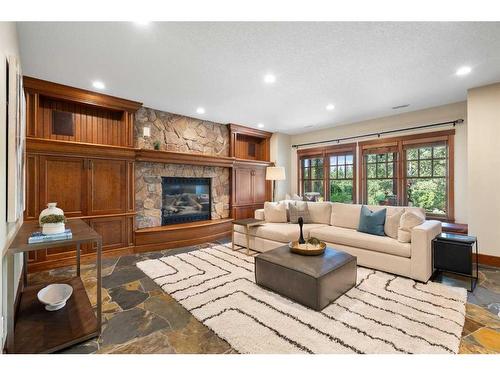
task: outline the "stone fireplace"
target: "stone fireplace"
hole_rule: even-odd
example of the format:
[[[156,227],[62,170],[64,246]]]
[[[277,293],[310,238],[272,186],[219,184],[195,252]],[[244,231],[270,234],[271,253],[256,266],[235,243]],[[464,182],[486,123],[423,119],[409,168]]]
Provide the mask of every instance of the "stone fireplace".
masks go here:
[[[135,171],[136,207],[137,214],[136,219],[136,224],[137,228],[153,227],[162,225],[163,194],[162,187],[162,177],[180,177],[209,178],[211,182],[211,200],[210,215],[211,219],[220,219],[229,217],[230,185],[229,168],[202,166],[175,164],[169,164],[142,162],[137,162]]]
[[[163,198],[162,181],[166,178],[202,178],[210,180],[210,196],[211,200],[209,213],[207,217],[213,219],[224,219],[230,216],[229,208],[230,202],[230,168],[198,165],[174,164],[151,162],[136,162],[135,171],[136,227],[141,228],[161,226],[164,209],[168,207],[168,203]],[[143,107],[136,112],[134,126],[135,144],[137,148],[151,150],[158,146],[161,151],[170,151],[204,155],[223,156],[229,156],[229,133],[226,125],[183,116]],[[150,131],[150,137],[143,137],[143,127],[148,127]]]

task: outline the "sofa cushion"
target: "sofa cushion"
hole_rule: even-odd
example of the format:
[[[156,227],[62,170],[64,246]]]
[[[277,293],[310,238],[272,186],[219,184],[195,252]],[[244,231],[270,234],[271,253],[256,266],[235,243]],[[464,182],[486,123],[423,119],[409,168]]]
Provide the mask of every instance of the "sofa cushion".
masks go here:
[[[394,239],[387,236],[377,236],[357,231],[354,229],[344,228],[333,226],[329,226],[327,227],[317,228],[310,230],[310,235],[328,243],[343,245],[385,253],[391,254],[404,257],[411,257],[411,247],[409,243],[401,243]]]
[[[331,223],[330,222],[332,204],[329,202],[307,202],[308,207],[312,223],[327,224]]]
[[[361,209],[359,223],[357,231],[380,236],[385,236],[384,227],[386,216],[387,209],[380,210],[372,212],[367,206],[363,205]]]
[[[421,211],[417,208],[406,208],[405,211],[401,217],[400,222],[398,233],[398,241],[403,242],[410,242],[411,236],[411,230],[416,226],[422,224],[425,220],[425,213]]]
[[[400,222],[401,217],[404,212],[404,210],[405,209],[401,208],[397,210],[396,209],[394,213],[390,214],[388,210],[384,226],[384,231],[386,235],[392,238],[397,239],[398,239],[398,230]]]
[[[298,240],[300,231],[298,224],[282,223],[265,223],[265,224],[253,227],[250,228],[250,234],[263,238],[274,241],[285,243]],[[303,234],[306,239],[311,236],[310,235],[311,230],[328,226],[323,224],[303,224]],[[236,232],[242,233],[246,233],[245,227],[238,225],[234,226]]]
[[[287,223],[287,205],[283,202],[278,203],[270,202],[265,202],[264,207],[264,214],[266,222],[279,223]]]
[[[305,202],[301,202],[297,201],[297,202],[289,204],[289,222],[293,224],[297,224],[298,222],[298,218],[301,217],[303,218],[303,223],[305,224],[309,223],[313,223],[311,219],[307,203]]]
[[[353,229],[357,229],[358,227],[361,209],[361,205],[357,204],[350,204],[340,203],[334,202],[336,203],[332,203],[332,211],[330,224],[334,226],[339,227]]]

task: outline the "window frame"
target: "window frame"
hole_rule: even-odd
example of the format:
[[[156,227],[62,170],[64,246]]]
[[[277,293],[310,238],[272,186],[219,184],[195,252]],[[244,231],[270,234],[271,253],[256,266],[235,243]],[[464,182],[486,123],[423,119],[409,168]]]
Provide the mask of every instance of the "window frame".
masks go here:
[[[422,147],[435,144],[441,142],[445,142],[447,146],[447,159],[448,161],[446,179],[447,184],[446,201],[446,215],[434,215],[426,213],[427,219],[435,219],[443,221],[454,222],[454,141],[455,129],[441,131],[413,134],[405,136],[378,139],[365,141],[358,144],[359,146],[358,154],[361,161],[360,170],[360,181],[358,201],[366,204],[367,200],[367,182],[365,158],[366,154],[375,152],[379,153],[395,151],[397,160],[397,164],[396,168],[397,173],[394,179],[397,185],[397,204],[404,206],[408,205],[406,183],[408,179],[406,176],[407,165],[406,158],[406,149],[411,148]]]
[[[353,178],[352,176],[353,188],[352,197],[353,203],[357,203],[357,143],[349,143],[323,147],[301,149],[297,151],[297,190],[300,196],[304,194],[303,187],[304,180],[303,175],[302,160],[312,158],[323,158],[323,189],[322,194],[325,201],[330,201],[330,196],[329,192],[330,188],[330,156],[352,155],[353,161]]]

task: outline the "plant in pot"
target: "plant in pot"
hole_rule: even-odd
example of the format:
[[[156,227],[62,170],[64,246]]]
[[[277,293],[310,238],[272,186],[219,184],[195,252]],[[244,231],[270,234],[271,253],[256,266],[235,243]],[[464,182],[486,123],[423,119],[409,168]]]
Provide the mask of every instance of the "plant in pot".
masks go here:
[[[156,150],[160,150],[160,145],[161,145],[159,141],[154,141],[153,146],[155,151]]]
[[[39,217],[39,223],[42,227],[42,233],[47,235],[48,234],[54,234],[63,233],[65,230],[65,218],[63,210],[57,207],[57,203],[48,203],[47,208],[42,211]]]

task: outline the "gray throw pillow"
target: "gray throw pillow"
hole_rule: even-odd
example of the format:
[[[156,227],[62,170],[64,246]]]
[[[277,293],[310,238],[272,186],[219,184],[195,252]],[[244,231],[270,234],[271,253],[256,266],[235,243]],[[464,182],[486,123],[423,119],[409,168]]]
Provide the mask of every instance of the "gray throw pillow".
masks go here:
[[[290,223],[297,224],[298,222],[298,218],[302,216],[304,224],[312,222],[307,203],[305,202],[295,202],[295,204],[290,202],[289,207]]]

